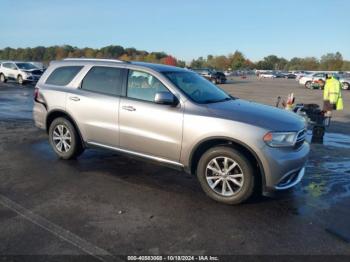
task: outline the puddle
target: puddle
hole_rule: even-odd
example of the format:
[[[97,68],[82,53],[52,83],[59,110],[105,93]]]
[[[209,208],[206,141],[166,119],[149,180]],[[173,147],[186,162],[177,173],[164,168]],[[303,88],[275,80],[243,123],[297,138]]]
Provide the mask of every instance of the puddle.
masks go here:
[[[346,198],[350,198],[350,158],[341,158],[336,160],[327,156],[319,158],[316,156],[311,156],[307,166],[307,172],[299,188],[295,191],[296,195],[303,197],[307,206],[319,209],[327,209]]]
[[[33,99],[28,99],[31,95],[32,90],[24,90],[21,92],[16,92],[12,91],[2,91],[0,97],[0,119],[32,119]]]
[[[350,135],[348,135],[337,133],[332,133],[326,132],[324,136],[323,143],[323,145],[331,147],[335,147],[347,149],[350,149]],[[311,143],[312,133],[311,129],[310,131],[309,129],[307,132],[307,141]]]
[[[342,173],[346,173],[343,175],[349,174],[350,177],[350,158],[349,160],[337,162],[327,162],[322,164],[323,168],[324,168],[331,172]]]

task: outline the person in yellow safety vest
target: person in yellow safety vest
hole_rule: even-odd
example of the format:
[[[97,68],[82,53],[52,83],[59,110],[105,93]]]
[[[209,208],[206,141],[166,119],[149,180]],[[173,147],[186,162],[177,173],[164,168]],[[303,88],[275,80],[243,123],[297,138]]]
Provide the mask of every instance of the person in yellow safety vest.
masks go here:
[[[340,81],[330,74],[326,74],[326,80],[324,88],[324,110],[329,112],[333,110],[343,110],[343,101],[341,93],[341,85]]]

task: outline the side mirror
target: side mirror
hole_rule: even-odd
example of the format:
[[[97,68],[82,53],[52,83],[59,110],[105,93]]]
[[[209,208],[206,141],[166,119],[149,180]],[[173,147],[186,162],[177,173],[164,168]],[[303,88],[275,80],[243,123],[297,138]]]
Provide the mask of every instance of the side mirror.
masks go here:
[[[178,104],[178,100],[177,99],[172,93],[168,92],[157,92],[155,95],[155,97],[154,102],[158,104],[169,105],[170,105],[174,106]]]

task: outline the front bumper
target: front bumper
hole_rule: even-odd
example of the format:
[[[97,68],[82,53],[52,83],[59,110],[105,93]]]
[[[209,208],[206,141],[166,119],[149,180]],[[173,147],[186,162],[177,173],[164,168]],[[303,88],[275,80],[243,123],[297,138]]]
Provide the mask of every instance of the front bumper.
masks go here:
[[[301,168],[303,169],[293,170],[289,172],[284,176],[282,177],[280,181],[275,187],[276,190],[283,190],[288,189],[294,186],[299,183],[302,179],[305,173],[305,167]]]
[[[32,82],[36,82],[39,81],[39,80],[41,76],[42,75],[29,75],[31,76],[26,76],[24,79],[24,81]]]
[[[297,150],[290,149],[284,148],[272,148],[267,146],[263,148],[263,154],[261,158],[265,175],[264,191],[267,192],[283,190],[288,189],[294,186],[299,183],[302,179],[305,173],[305,168],[308,158],[310,147],[308,142],[304,142],[302,146]]]

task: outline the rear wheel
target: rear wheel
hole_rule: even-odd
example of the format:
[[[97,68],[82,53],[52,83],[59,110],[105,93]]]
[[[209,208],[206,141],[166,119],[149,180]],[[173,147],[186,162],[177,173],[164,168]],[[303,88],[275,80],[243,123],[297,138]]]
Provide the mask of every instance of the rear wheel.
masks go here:
[[[77,131],[70,121],[65,118],[60,117],[56,119],[51,123],[49,131],[49,137],[50,143],[55,152],[60,158],[65,159],[72,159],[78,156],[83,153],[84,149],[79,135]]]
[[[215,147],[205,152],[198,163],[197,176],[202,188],[207,195],[213,199],[219,202],[232,205],[242,203],[250,197],[252,196],[255,185],[255,175],[251,164],[249,160],[245,155],[234,149],[229,147]]]
[[[2,83],[6,83],[7,81],[7,80],[4,74],[0,74],[0,80]]]

